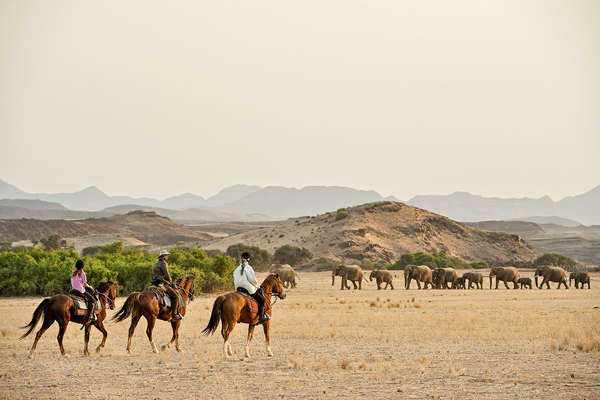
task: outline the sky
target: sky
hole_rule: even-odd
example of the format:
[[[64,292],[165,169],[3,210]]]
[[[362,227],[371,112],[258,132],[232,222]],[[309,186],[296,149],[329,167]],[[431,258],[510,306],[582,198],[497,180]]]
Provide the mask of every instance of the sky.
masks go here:
[[[417,194],[444,194],[460,191],[495,197],[540,197],[548,194],[555,200],[587,191],[600,183],[600,2],[595,0],[435,1],[366,0],[270,1],[59,1],[0,0],[0,178],[28,192],[72,192],[94,184],[110,195],[165,197],[189,191],[206,197],[231,184],[278,185],[299,188],[308,185],[337,185],[372,190],[406,200]]]

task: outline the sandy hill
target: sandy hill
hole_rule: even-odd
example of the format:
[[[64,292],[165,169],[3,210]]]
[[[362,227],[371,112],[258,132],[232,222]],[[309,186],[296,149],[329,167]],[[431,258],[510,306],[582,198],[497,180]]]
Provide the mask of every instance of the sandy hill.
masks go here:
[[[102,234],[118,234],[123,236],[135,238],[149,244],[162,245],[174,244],[180,241],[196,241],[210,239],[210,235],[195,231],[186,226],[180,225],[165,217],[160,216],[153,212],[133,211],[123,215],[119,215],[103,218],[93,218],[81,220],[38,220],[32,219],[0,220],[0,241],[7,241],[12,242],[30,239],[38,239],[53,234],[57,234],[62,237],[69,238]]]
[[[273,251],[282,245],[289,244],[308,248],[316,256],[355,261],[365,258],[390,262],[396,261],[404,252],[424,252],[431,253],[443,251],[466,261],[484,260],[494,263],[532,260],[540,254],[518,236],[499,232],[485,231],[459,223],[442,216],[398,202],[384,201],[348,208],[348,216],[336,222],[336,211],[312,217],[293,218],[272,227],[266,227],[233,235],[210,242],[205,248],[223,250],[235,243],[254,245]]]

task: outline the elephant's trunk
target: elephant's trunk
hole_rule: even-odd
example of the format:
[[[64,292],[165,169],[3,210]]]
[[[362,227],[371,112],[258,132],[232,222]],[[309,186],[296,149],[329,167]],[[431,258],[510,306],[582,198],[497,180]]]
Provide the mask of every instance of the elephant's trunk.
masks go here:
[[[489,278],[489,288],[492,289],[492,275],[490,275]]]
[[[535,275],[535,280],[536,288],[539,288],[538,281],[538,275]]]
[[[334,286],[335,272],[336,271],[332,271],[332,286]]]

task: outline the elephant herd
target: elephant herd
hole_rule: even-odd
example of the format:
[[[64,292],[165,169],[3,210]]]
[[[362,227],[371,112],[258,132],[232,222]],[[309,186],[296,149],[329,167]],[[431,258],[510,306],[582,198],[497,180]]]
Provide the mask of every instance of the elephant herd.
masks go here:
[[[418,289],[425,289],[429,288],[436,289],[483,289],[484,275],[479,272],[467,272],[459,276],[456,270],[450,267],[433,269],[424,265],[410,265],[404,268],[404,288],[409,290],[412,280],[416,281]],[[536,267],[534,275],[535,283],[537,288],[550,287],[550,282],[558,282],[558,290],[562,286],[569,289],[574,279],[576,288],[584,289],[584,283],[590,289],[590,274],[586,272],[570,272],[569,281],[567,286],[567,272],[563,268],[552,266]],[[513,283],[513,289],[522,289],[527,288],[532,289],[532,280],[528,277],[521,277],[518,269],[514,267],[492,267],[489,273],[489,288],[491,289],[495,277],[495,289],[498,289],[500,281],[509,290],[509,283]],[[366,283],[366,275],[359,265],[339,265],[332,270],[332,286],[334,286],[336,276],[340,277],[341,283],[340,290],[351,289],[348,282],[352,282],[354,289],[361,290],[363,279]],[[296,288],[299,276],[289,264],[273,264],[270,272],[277,272],[286,288]],[[385,270],[372,270],[369,276],[369,281],[375,279],[378,290],[390,288],[394,290],[392,272]],[[541,283],[537,280],[541,276]]]
[[[412,281],[416,281],[418,289],[424,288],[447,289],[483,289],[484,275],[479,272],[466,272],[460,277],[454,268],[431,268],[424,265],[409,265],[404,270],[404,283],[405,289],[409,289]],[[567,272],[560,267],[548,266],[536,267],[534,275],[536,287],[540,289],[545,285],[549,289],[549,282],[557,282],[559,290],[563,284],[566,288],[571,287],[571,282],[575,279],[575,288],[583,288],[586,283],[590,289],[590,275],[586,272],[572,272],[569,276],[569,282],[567,286]],[[492,288],[493,279],[495,278],[495,289],[498,289],[499,283],[503,282],[504,286],[509,290],[509,283],[513,283],[513,289],[532,288],[532,279],[527,277],[521,277],[518,269],[514,267],[492,267],[489,273],[489,287]],[[336,276],[341,277],[341,290],[350,289],[348,281],[352,282],[354,289],[362,289],[362,281],[366,279],[363,270],[357,265],[339,265],[332,272],[332,286],[334,285]],[[372,281],[375,277],[378,290],[390,288],[394,289],[392,282],[394,276],[390,271],[380,270],[373,270],[368,279]],[[541,284],[538,281],[538,277],[542,278]]]

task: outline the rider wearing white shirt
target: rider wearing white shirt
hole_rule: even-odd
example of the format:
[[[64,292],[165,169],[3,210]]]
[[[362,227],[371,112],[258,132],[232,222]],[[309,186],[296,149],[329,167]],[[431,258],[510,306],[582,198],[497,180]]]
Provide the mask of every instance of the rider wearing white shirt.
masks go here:
[[[237,268],[233,271],[234,286],[236,291],[248,294],[257,301],[259,308],[259,322],[262,323],[271,318],[265,313],[264,306],[265,301],[263,295],[258,283],[253,268],[249,265],[250,257],[249,253],[244,252],[241,257],[241,262]]]

